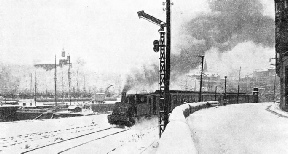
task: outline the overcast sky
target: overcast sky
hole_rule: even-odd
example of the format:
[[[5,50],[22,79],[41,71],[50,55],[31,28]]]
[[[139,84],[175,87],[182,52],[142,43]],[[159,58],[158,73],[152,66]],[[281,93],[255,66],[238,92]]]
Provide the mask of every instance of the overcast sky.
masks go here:
[[[55,54],[60,58],[62,48],[71,55],[72,62],[79,58],[83,59],[86,63],[86,67],[95,71],[102,71],[106,69],[117,72],[126,72],[135,66],[140,66],[145,63],[159,62],[159,54],[153,52],[152,41],[159,38],[158,26],[138,18],[137,11],[143,10],[148,13],[162,20],[165,20],[165,13],[163,10],[162,0],[72,0],[0,0],[0,60],[5,63],[27,64],[31,65],[35,63],[53,63]],[[172,8],[172,42],[174,46],[178,41],[173,38],[177,38],[177,32],[182,22],[190,19],[200,13],[210,11],[206,0],[174,0]],[[270,16],[274,15],[273,0],[263,0],[265,13]]]

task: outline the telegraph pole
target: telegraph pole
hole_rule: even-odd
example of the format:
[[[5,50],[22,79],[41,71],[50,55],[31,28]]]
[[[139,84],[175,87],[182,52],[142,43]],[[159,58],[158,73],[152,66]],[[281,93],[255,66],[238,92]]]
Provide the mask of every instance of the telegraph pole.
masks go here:
[[[240,76],[241,68],[240,66],[239,73],[239,77],[238,84],[237,97],[237,103],[239,103],[239,99],[240,85]]]
[[[55,86],[55,106],[57,106],[57,68],[56,55],[55,56],[55,72],[54,76]]]
[[[68,62],[68,86],[69,90],[68,88],[68,93],[69,97],[68,95],[70,104],[71,106],[71,73],[70,68],[71,70],[71,65],[72,65],[70,61],[70,55],[67,56]]]
[[[200,82],[199,96],[199,102],[203,101],[202,100],[202,84],[203,80],[202,82],[203,74],[203,66],[204,56],[203,55],[198,57],[201,57],[201,69]]]
[[[166,38],[167,38],[166,43],[166,72],[167,70],[166,75],[166,83],[165,88],[166,86],[166,92],[170,93],[169,92],[170,76],[170,61],[171,45],[171,19],[170,0],[166,0],[166,33],[167,31]]]
[[[223,99],[226,99],[226,88],[227,80],[227,76],[225,76],[225,90],[224,88],[225,92],[224,90],[224,96],[225,98]]]
[[[61,72],[62,74],[61,78],[62,86],[62,102],[64,102],[64,85],[63,81],[64,83],[63,72],[63,68],[61,68]]]
[[[37,84],[36,71],[35,72],[35,87],[34,91],[35,95],[34,93],[34,99],[35,105],[36,107],[37,95]]]
[[[274,102],[276,102],[276,79],[277,73],[276,75],[276,70],[275,68],[275,72],[274,83],[274,87],[273,85],[274,90],[273,99],[274,97]]]
[[[217,85],[215,88],[215,101],[217,101]]]
[[[169,90],[170,78],[170,62],[171,44],[171,11],[170,7],[171,5],[170,0],[166,0],[166,36],[166,69],[165,86],[165,100],[164,104],[165,102],[164,108],[165,106],[164,113],[165,111],[164,118],[164,131],[169,121],[169,110],[171,105],[170,104],[169,96],[170,94]]]
[[[31,72],[30,74],[30,93],[32,96],[33,92],[33,76]]]

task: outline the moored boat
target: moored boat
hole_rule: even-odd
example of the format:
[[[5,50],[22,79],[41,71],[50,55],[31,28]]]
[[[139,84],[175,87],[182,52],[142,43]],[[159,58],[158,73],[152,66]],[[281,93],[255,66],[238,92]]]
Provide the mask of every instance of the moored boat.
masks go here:
[[[7,105],[5,104],[3,105],[4,104],[0,105],[0,122],[13,121],[16,119],[16,113],[17,111],[20,106],[18,105]]]

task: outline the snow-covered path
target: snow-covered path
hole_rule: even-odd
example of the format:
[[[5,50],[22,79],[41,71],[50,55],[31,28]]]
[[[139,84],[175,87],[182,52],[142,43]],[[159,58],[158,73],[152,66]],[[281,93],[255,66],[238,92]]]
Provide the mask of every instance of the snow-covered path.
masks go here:
[[[187,119],[189,125],[193,135],[193,139],[195,143],[196,147],[200,154],[212,154],[234,153],[245,154],[249,153],[253,154],[257,153],[261,154],[266,153],[268,154],[275,153],[281,154],[288,153],[288,117],[281,117],[265,110],[270,106],[275,104],[269,103],[264,103],[262,104],[238,104],[200,110],[190,115]]]

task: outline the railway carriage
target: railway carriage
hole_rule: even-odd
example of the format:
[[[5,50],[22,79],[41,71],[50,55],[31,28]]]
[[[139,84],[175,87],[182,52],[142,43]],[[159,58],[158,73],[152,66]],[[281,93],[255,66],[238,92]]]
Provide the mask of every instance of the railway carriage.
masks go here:
[[[142,117],[147,117],[157,115],[160,103],[160,93],[157,89],[154,93],[136,94],[130,94],[126,95],[126,93],[122,93],[121,102],[117,102],[114,107],[112,114],[108,115],[108,122],[111,124],[131,126],[135,123],[136,119]],[[176,107],[186,102],[192,103],[198,101],[199,97],[199,92],[190,91],[170,90],[169,98],[171,103],[169,107],[170,112]],[[219,101],[220,104],[233,104],[237,102],[237,93],[227,93],[225,98],[223,94],[219,93],[209,92],[202,92],[202,101]],[[253,101],[253,95],[249,95],[244,93],[239,93],[238,103],[249,103]]]

